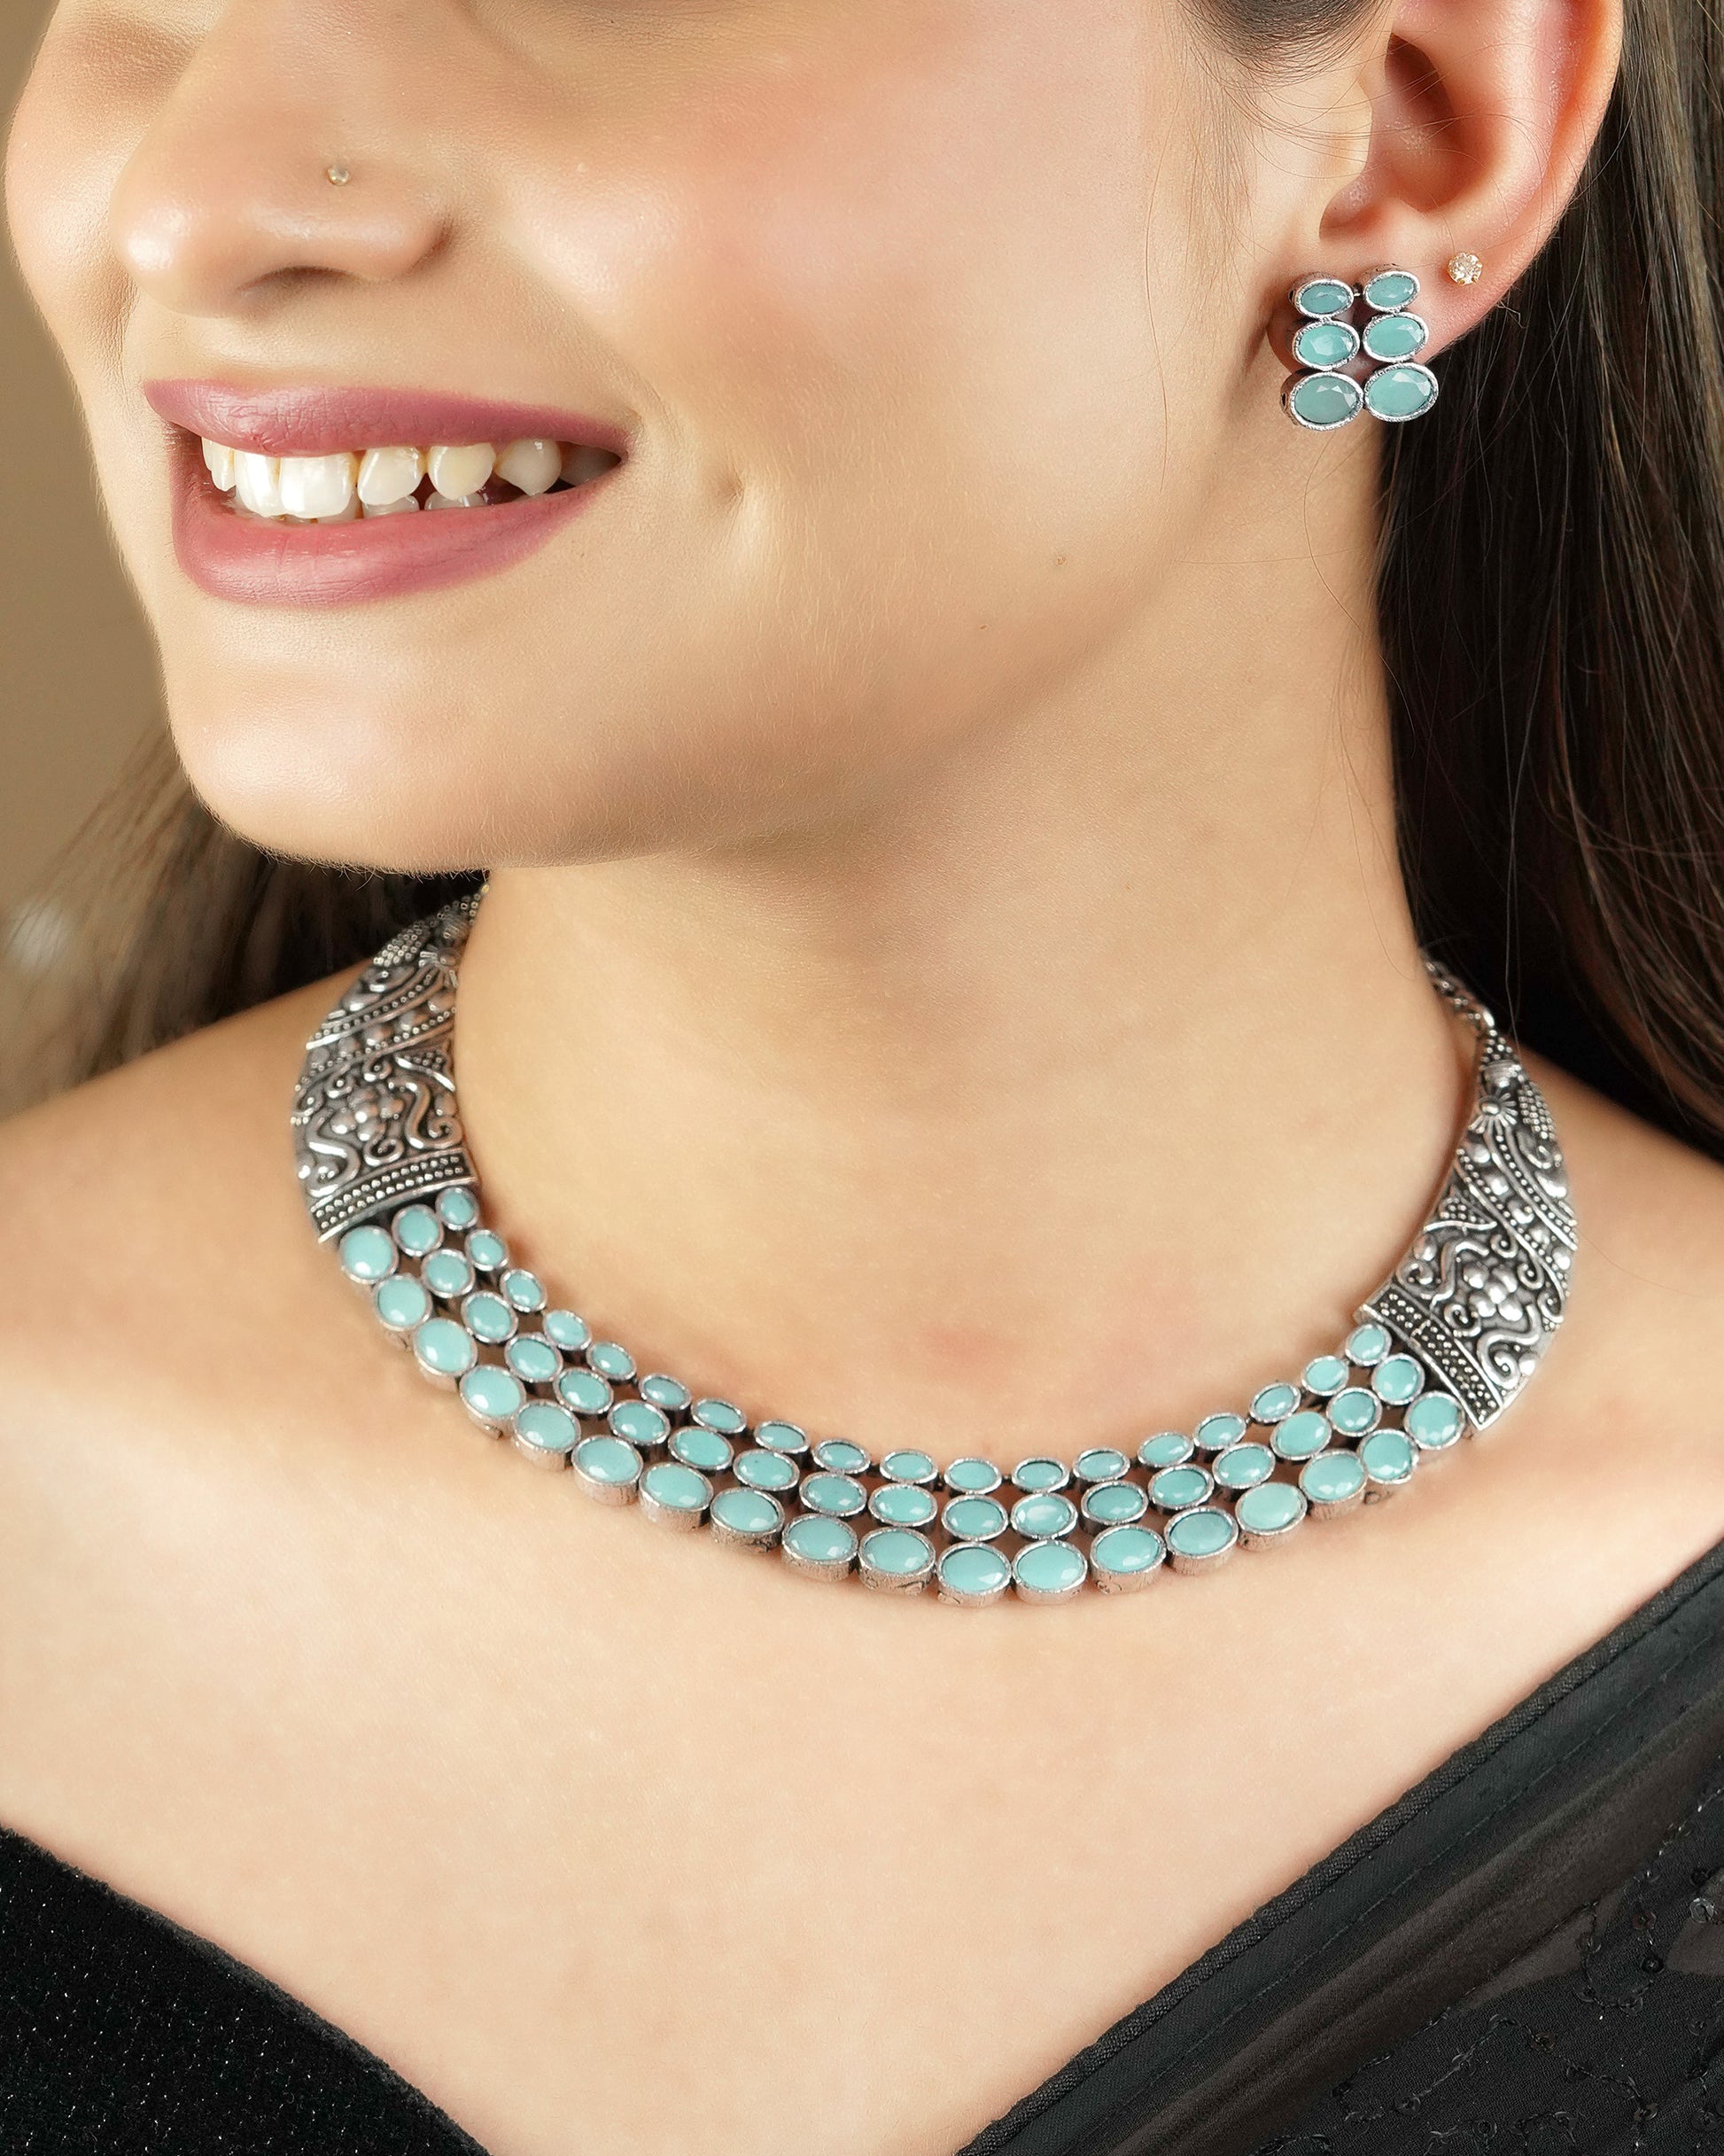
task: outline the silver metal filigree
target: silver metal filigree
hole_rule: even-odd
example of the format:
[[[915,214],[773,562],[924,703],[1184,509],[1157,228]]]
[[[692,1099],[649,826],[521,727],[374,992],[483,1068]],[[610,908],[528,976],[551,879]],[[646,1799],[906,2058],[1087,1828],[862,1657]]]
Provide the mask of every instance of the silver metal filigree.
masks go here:
[[[1360,1318],[1381,1322],[1450,1388],[1478,1429],[1489,1427],[1518,1395],[1537,1366],[1563,1319],[1579,1235],[1562,1154],[1549,1105],[1487,1010],[1441,969],[1429,969],[1440,992],[1474,1025],[1480,1041],[1472,1110],[1433,1213],[1386,1282],[1360,1310]]]
[[[297,1171],[312,1222],[321,1240],[450,1187],[476,1181],[457,1109],[452,1048],[457,968],[479,900],[473,895],[401,932],[377,954],[308,1042],[291,1115]]]

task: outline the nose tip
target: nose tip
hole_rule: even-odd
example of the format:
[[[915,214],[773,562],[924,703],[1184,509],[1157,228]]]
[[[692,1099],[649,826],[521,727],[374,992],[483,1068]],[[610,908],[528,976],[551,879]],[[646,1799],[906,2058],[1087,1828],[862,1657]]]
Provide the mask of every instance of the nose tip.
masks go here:
[[[112,244],[122,266],[139,289],[176,313],[213,315],[230,310],[286,274],[314,271],[373,283],[403,276],[436,252],[447,221],[423,179],[381,151],[369,160],[359,147],[331,153],[318,145],[324,128],[290,126],[278,118],[267,127],[159,125],[141,143],[116,183],[108,213]],[[347,172],[346,183],[331,183],[330,169]]]

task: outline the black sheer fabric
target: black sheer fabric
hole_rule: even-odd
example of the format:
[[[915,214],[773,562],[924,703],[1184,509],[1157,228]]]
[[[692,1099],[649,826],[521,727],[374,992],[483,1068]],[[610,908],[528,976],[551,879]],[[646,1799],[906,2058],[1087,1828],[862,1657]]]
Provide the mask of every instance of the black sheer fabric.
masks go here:
[[[1724,1548],[1723,1545],[985,2129],[961,2156],[1675,2156],[1724,2153]],[[238,1963],[15,1836],[0,1832],[0,2152],[25,2156],[485,2156],[474,2142],[377,2060]]]

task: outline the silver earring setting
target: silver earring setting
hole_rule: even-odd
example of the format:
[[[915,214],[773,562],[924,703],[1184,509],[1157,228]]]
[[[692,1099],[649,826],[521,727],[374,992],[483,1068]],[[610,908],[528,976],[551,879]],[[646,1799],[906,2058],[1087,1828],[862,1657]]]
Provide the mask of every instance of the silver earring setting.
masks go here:
[[[1283,389],[1283,407],[1297,425],[1325,432],[1347,424],[1364,410],[1386,422],[1400,423],[1422,416],[1434,405],[1440,386],[1433,370],[1416,358],[1429,339],[1429,325],[1410,308],[1421,288],[1417,276],[1409,269],[1386,266],[1370,274],[1360,286],[1328,275],[1305,277],[1293,286],[1289,297],[1300,322],[1291,341],[1296,369]],[[1362,379],[1345,370],[1362,354],[1372,368]],[[1362,305],[1368,317],[1360,326],[1352,318]]]

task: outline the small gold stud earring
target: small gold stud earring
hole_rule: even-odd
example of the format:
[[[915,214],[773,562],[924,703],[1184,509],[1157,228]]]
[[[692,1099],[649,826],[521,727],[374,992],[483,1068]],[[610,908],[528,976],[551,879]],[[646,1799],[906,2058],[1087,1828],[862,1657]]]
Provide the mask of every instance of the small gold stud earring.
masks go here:
[[[343,186],[348,183],[351,177],[350,169],[344,164],[336,163],[327,167],[326,176],[331,185]]]
[[[1446,274],[1451,281],[1459,285],[1469,286],[1476,283],[1483,274],[1484,265],[1479,255],[1470,251],[1461,251],[1451,256],[1446,265]]]

